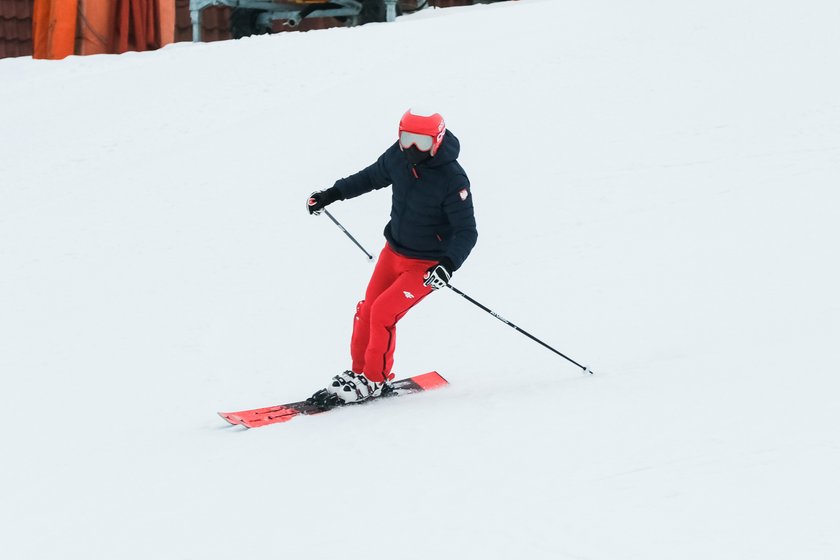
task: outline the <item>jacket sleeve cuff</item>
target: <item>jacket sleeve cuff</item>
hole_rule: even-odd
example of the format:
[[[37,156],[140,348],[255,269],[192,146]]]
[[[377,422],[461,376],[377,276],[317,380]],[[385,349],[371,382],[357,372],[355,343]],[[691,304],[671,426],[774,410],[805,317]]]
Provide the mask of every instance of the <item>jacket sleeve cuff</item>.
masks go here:
[[[337,201],[344,200],[345,197],[336,183],[334,186],[326,190],[325,193],[328,197],[330,203]]]
[[[455,271],[454,263],[453,262],[449,257],[445,256],[444,256],[439,259],[439,263],[442,265],[451,273]]]

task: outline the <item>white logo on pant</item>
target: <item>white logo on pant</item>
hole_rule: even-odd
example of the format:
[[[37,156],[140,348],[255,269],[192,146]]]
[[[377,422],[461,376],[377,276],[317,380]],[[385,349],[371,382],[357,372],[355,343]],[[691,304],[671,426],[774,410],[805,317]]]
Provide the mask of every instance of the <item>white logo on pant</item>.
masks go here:
[[[406,291],[404,291],[404,296],[408,299],[414,299],[415,296],[410,292]]]

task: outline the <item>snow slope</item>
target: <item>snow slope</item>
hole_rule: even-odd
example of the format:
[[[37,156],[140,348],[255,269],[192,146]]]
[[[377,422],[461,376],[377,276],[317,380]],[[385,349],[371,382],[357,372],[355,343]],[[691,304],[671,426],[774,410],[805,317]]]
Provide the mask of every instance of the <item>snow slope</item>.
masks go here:
[[[527,0],[461,9],[429,10],[385,24],[200,45],[178,44],[157,52],[46,61],[0,60],[0,404],[7,422],[0,448],[0,548],[4,559],[54,559],[396,558],[827,559],[840,557],[840,413],[838,408],[840,135],[840,8],[835,1],[632,2]],[[434,295],[402,321],[396,367],[401,375],[439,369],[452,383],[444,390],[249,431],[223,425],[215,411],[260,406],[305,397],[347,366],[352,312],[372,267],[328,219],[305,214],[304,197],[373,161],[394,139],[398,117],[414,103],[439,108],[464,145],[461,160],[472,179],[480,236],[474,253],[452,284],[597,372],[592,378],[447,290]],[[333,206],[334,213],[367,247],[378,252],[389,205],[388,190]]]

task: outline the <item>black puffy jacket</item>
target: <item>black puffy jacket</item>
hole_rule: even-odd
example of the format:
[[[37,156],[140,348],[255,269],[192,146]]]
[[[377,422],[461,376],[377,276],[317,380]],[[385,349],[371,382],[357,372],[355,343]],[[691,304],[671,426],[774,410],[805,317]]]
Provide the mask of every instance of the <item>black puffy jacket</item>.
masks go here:
[[[477,240],[477,234],[471,190],[467,174],[457,161],[460,150],[460,142],[448,129],[435,156],[417,165],[410,165],[396,142],[382,154],[376,162],[355,174],[337,181],[334,186],[339,191],[342,200],[356,197],[371,191],[392,185],[392,199],[391,218],[384,231],[387,241],[395,251],[405,256],[451,263],[453,270],[457,270],[468,257]]]

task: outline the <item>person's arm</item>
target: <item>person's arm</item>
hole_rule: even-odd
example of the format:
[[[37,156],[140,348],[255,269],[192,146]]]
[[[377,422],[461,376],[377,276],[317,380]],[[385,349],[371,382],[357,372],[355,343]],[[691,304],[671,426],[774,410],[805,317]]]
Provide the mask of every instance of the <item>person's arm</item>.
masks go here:
[[[443,205],[444,210],[453,229],[453,237],[449,245],[447,253],[439,259],[438,263],[428,268],[424,274],[424,285],[428,286],[435,290],[446,286],[454,273],[464,262],[477,242],[477,232],[472,201],[472,195],[469,183],[466,177],[462,176],[462,182],[448,193]]]
[[[392,156],[391,152],[396,145],[394,145],[379,157],[376,162],[356,173],[348,177],[340,179],[336,182],[332,188],[336,189],[340,195],[339,201],[356,197],[376,189],[380,189],[391,185],[392,181],[387,169],[387,159]]]
[[[375,163],[348,177],[340,179],[330,188],[312,193],[307,200],[307,208],[310,214],[320,214],[321,210],[333,202],[356,197],[376,189],[384,188],[392,183],[390,176],[387,171],[386,158],[389,157],[389,152],[395,148],[396,144],[379,157]]]
[[[446,256],[449,260],[452,266],[450,273],[460,268],[469,255],[476,243],[478,237],[474,212],[471,187],[468,180],[465,176],[460,176],[461,181],[451,188],[444,201],[443,208],[452,227],[452,233],[453,237],[449,244]]]

